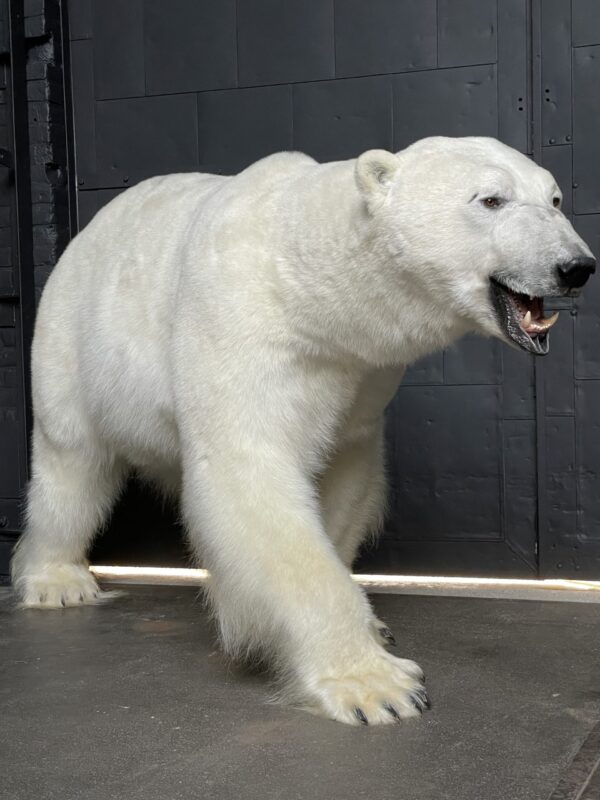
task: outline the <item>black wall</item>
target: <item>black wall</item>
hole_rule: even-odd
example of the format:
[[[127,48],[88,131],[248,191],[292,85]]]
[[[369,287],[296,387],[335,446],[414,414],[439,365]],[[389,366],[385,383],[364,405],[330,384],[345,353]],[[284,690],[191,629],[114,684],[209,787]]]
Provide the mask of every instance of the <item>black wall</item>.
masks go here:
[[[496,136],[553,170],[565,195],[565,209],[594,250],[600,254],[600,4],[591,0],[276,0],[72,0],[69,4],[77,198],[80,228],[114,195],[150,175],[191,169],[233,173],[265,154],[282,149],[300,149],[320,160],[350,158],[373,146],[396,150],[427,134]],[[556,303],[562,310],[547,359],[536,361],[493,340],[469,339],[412,367],[387,414],[392,508],[379,550],[366,553],[361,568],[382,571],[541,575],[600,578],[599,429],[594,413],[600,396],[600,361],[596,341],[600,323],[600,289],[595,281],[580,300]],[[173,563],[183,556],[176,528],[135,491],[119,508],[111,529],[96,549],[95,560]]]
[[[75,229],[75,198],[68,179],[74,172],[68,132],[71,120],[70,97],[65,81],[65,70],[68,78],[69,44],[62,35],[66,22],[61,4],[47,0],[0,0],[0,146],[4,151],[0,165],[0,580],[7,574],[9,556],[22,524],[21,503],[28,475],[27,451],[30,428],[28,355],[36,304],[48,276]]]

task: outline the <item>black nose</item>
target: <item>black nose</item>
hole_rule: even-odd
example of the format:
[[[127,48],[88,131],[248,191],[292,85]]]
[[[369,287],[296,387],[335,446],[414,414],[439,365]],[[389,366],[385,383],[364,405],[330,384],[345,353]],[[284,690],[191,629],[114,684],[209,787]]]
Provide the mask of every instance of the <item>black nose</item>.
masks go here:
[[[590,257],[579,257],[557,267],[560,283],[569,288],[578,288],[584,285],[590,276],[595,272],[596,262],[594,258]]]

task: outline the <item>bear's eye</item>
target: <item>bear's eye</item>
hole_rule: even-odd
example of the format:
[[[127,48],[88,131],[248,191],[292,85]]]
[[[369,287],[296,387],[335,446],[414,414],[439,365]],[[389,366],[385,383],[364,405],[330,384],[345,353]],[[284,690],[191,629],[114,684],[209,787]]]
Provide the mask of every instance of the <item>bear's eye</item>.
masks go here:
[[[554,207],[557,208],[560,206],[560,197],[556,197],[558,196],[554,197],[552,202]]]
[[[482,200],[485,207],[490,208],[496,208],[500,206],[502,201],[497,197],[487,197]]]

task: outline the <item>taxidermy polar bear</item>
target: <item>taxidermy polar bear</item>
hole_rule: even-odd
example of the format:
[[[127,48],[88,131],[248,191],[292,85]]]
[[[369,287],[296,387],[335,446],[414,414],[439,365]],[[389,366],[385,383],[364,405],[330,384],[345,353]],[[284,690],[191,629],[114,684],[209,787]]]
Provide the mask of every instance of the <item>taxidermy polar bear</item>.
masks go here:
[[[390,633],[375,617],[367,599],[348,574],[360,542],[380,525],[384,504],[383,413],[408,364],[472,331],[494,336],[536,354],[546,353],[552,317],[544,317],[543,297],[575,294],[594,270],[593,255],[560,211],[560,192],[551,174],[515,151],[490,138],[430,138],[395,154],[374,149],[353,160],[322,165],[300,153],[281,153],[263,159],[234,177],[184,173],[147,180],[110,202],[71,243],[49,279],[39,306],[32,357],[34,416],[32,480],[28,490],[27,528],[13,558],[13,582],[24,605],[51,608],[93,602],[102,597],[86,565],[86,554],[131,468],[180,498],[191,546],[211,574],[209,593],[225,650],[235,656],[257,655],[268,658],[280,676],[283,698],[347,723],[379,724],[417,715],[428,705],[420,667],[385,650]]]

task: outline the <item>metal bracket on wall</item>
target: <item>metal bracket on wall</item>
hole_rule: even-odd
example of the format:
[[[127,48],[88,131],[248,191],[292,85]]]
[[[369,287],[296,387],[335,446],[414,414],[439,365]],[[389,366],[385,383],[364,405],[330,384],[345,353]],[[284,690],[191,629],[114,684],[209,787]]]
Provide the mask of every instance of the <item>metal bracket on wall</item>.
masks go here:
[[[0,167],[11,168],[13,167],[13,157],[12,152],[4,148],[0,148]]]

